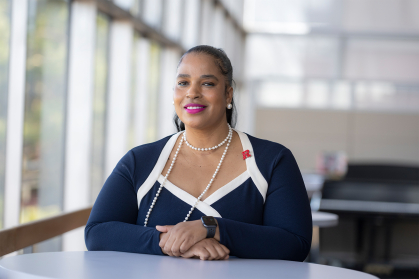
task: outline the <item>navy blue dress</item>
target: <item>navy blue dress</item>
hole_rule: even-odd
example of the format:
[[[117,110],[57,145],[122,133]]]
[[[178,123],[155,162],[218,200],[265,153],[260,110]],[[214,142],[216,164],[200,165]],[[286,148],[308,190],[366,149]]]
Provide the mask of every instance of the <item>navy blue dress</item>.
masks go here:
[[[301,261],[305,259],[310,249],[312,236],[312,223],[310,206],[302,177],[297,164],[290,150],[280,144],[254,137],[242,132],[235,130],[239,135],[244,150],[249,150],[250,157],[246,159],[246,171],[200,202],[189,218],[190,221],[199,219],[204,215],[216,217],[219,225],[221,243],[230,249],[230,255],[245,258],[274,259]],[[144,219],[159,187],[164,178],[161,174],[180,133],[176,133],[158,141],[133,148],[120,160],[102,188],[94,205],[85,229],[85,240],[88,250],[105,250],[164,255],[159,246],[159,231],[155,230],[155,225],[174,225],[183,221],[190,208],[196,202],[196,198],[170,182],[170,174],[149,217],[147,227],[144,227]]]

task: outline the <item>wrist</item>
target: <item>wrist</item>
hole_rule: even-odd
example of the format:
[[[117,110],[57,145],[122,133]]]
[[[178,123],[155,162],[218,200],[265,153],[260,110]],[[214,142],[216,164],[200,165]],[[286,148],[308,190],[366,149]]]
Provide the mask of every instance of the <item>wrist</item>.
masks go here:
[[[206,238],[207,232],[206,228],[204,227],[201,220],[196,220],[192,222],[196,222],[196,224],[198,228],[200,241],[201,240]]]
[[[206,238],[214,238],[218,225],[218,223],[214,217],[210,216],[203,216],[202,215],[201,220],[203,226],[206,230]]]
[[[217,225],[216,232],[214,238],[215,239],[219,242],[220,242],[220,235],[219,224],[217,218],[215,218]]]

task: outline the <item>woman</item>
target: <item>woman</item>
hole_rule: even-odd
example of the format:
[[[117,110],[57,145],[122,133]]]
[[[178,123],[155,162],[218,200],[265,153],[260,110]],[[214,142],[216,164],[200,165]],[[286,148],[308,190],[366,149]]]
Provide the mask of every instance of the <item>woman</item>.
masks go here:
[[[228,259],[229,255],[246,258],[278,259],[303,261],[310,250],[312,231],[311,213],[305,188],[299,169],[291,152],[280,144],[256,138],[231,128],[233,115],[233,70],[229,59],[223,51],[209,46],[197,46],[185,53],[179,62],[174,90],[173,101],[176,113],[175,122],[179,132],[155,142],[133,148],[119,162],[105,183],[94,205],[85,230],[86,247],[90,250],[107,250],[176,256],[206,260],[219,260]]]

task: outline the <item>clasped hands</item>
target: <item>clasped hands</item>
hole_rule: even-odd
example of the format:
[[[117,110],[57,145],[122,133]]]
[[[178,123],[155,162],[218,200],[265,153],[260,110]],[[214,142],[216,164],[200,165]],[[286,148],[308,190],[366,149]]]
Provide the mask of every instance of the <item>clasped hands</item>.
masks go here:
[[[217,233],[215,238],[206,238],[207,233],[200,220],[193,221],[181,222],[175,225],[156,226],[156,229],[161,232],[159,245],[163,253],[171,256],[187,258],[198,258],[202,260],[225,260],[229,258],[230,250],[219,242],[219,237],[218,226],[217,229]]]

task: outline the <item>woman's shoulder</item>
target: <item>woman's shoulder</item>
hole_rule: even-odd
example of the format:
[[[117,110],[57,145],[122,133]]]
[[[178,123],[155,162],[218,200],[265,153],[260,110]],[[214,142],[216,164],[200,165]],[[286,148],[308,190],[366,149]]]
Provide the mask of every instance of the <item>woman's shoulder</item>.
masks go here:
[[[268,159],[266,158],[271,158],[273,159],[278,156],[282,153],[289,151],[289,149],[280,143],[269,140],[256,137],[244,132],[240,132],[245,135],[246,135],[250,143],[254,153],[256,157],[263,158]]]
[[[140,145],[135,147],[128,151],[124,157],[120,160],[119,164],[124,168],[128,170],[131,174],[137,186],[142,184],[147,178],[150,173],[151,173],[164,149],[170,139],[174,140],[176,134],[172,134],[156,141],[149,143]]]
[[[265,178],[265,179],[269,180],[269,178],[272,173],[273,169],[277,166],[280,161],[284,162],[283,158],[286,158],[287,163],[289,158],[293,158],[292,152],[285,146],[277,142],[265,139],[260,138],[244,133],[247,137],[250,143],[253,150],[253,154],[249,154],[254,156],[255,161],[258,168]]]
[[[153,142],[140,145],[135,147],[130,150],[136,157],[139,156],[147,156],[145,157],[152,156],[159,156],[161,152],[167,143],[171,138],[177,134],[178,133],[175,133]]]

